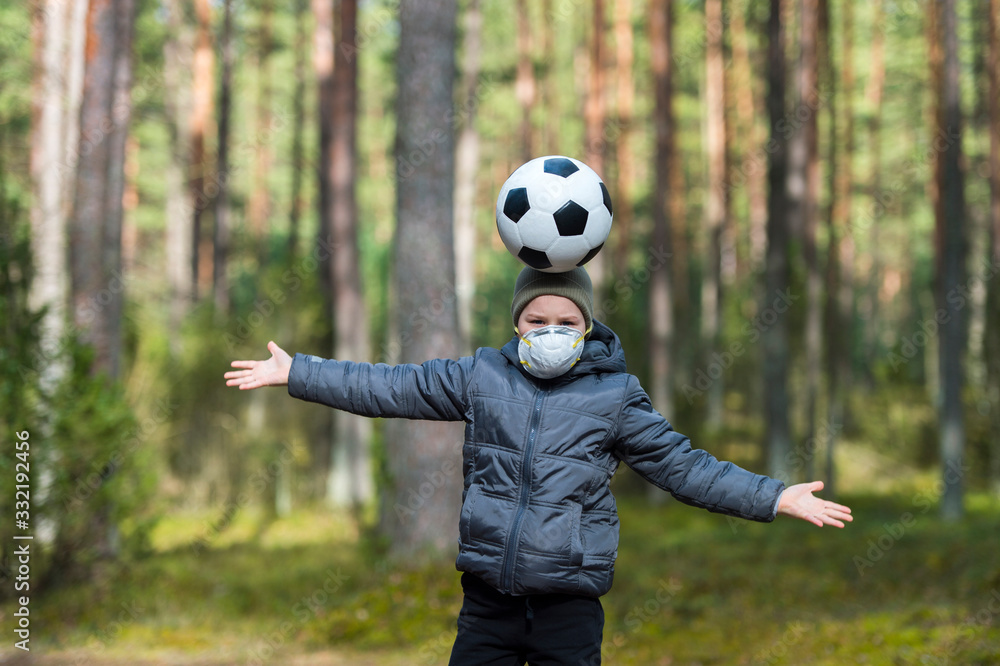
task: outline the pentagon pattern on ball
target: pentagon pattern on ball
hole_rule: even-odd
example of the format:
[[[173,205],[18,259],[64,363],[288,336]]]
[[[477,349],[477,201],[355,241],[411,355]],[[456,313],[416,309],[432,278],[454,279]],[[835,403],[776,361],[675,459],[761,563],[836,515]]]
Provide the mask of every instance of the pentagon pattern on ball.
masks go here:
[[[501,188],[496,205],[496,220],[499,236],[510,253],[532,268],[548,272],[564,272],[587,263],[600,251],[610,232],[613,216],[609,192],[597,174],[584,163],[565,156],[546,156],[529,161],[514,171]]]
[[[588,211],[573,201],[569,201],[553,214],[554,219],[560,236],[575,236],[583,234],[588,220]]]
[[[545,158],[543,172],[556,175],[566,178],[580,170],[570,159],[562,157]]]
[[[526,188],[516,188],[509,192],[504,205],[504,214],[515,223],[519,221],[529,209],[528,197]]]
[[[517,255],[520,260],[527,265],[538,270],[544,270],[552,268],[552,264],[544,251],[535,250],[526,246],[521,248]]]

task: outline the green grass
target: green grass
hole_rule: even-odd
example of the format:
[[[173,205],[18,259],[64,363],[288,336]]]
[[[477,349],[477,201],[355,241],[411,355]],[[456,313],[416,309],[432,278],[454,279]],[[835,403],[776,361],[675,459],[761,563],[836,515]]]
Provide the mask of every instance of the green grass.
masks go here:
[[[652,507],[634,498],[621,501],[622,537],[614,589],[603,599],[606,615],[604,654],[607,664],[1000,664],[1000,508],[994,498],[970,497],[968,518],[953,525],[939,522],[934,511],[904,495],[896,499],[858,496],[848,498],[857,519],[843,531],[781,518],[770,526],[732,520],[674,503]],[[105,576],[95,585],[65,589],[32,599],[33,654],[49,655],[36,663],[71,663],[83,657],[91,663],[246,663],[375,664],[446,664],[461,602],[458,575],[449,559],[404,568],[386,561],[361,544],[351,523],[325,513],[299,513],[272,524],[263,534],[256,534],[257,517],[247,511],[202,551],[185,546],[204,534],[211,515],[191,515],[163,520],[154,536],[155,554]],[[8,625],[12,608],[1,608]]]

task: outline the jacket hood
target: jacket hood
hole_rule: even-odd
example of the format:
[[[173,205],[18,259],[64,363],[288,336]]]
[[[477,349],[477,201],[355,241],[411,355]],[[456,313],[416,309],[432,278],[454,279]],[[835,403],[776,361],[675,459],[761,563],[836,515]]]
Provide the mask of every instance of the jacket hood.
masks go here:
[[[624,352],[619,339],[613,330],[598,320],[594,320],[590,337],[586,340],[584,350],[579,360],[567,374],[552,379],[556,380],[566,377],[609,372],[626,372],[626,364]],[[521,366],[518,350],[519,337],[515,334],[501,349],[502,354],[516,367],[526,374],[530,376]]]

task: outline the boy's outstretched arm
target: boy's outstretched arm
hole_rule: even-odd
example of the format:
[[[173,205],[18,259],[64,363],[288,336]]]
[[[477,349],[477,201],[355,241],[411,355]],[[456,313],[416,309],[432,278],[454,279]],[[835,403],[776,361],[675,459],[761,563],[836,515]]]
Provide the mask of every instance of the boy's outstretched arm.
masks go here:
[[[227,386],[235,386],[242,390],[246,390],[269,386],[287,386],[292,361],[291,357],[275,343],[271,341],[267,346],[272,355],[270,359],[258,361],[248,360],[238,360],[231,363],[232,367],[242,369],[225,373],[224,377],[227,381]]]
[[[821,527],[825,525],[832,525],[841,528],[845,526],[843,521],[852,522],[853,518],[849,507],[821,499],[812,494],[823,489],[824,485],[822,481],[809,482],[790,486],[783,491],[778,504],[777,513],[802,519]]]

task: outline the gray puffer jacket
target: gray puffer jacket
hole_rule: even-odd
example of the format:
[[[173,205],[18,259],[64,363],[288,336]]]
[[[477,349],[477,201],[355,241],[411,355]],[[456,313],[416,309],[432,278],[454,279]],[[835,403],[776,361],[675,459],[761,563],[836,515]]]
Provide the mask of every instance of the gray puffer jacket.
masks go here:
[[[365,416],[465,421],[463,505],[461,513],[457,569],[476,575],[503,593],[518,595],[556,592],[598,597],[611,588],[618,543],[619,521],[609,482],[621,461],[682,502],[712,511],[758,521],[772,521],[783,485],[780,481],[756,475],[690,446],[688,438],[674,431],[666,419],[654,410],[635,376],[627,374],[623,352],[615,332],[597,321],[580,360],[567,375],[542,381],[526,373],[519,364],[516,336],[501,349],[481,348],[471,358],[430,360],[422,364],[385,365],[328,360],[297,354],[290,369],[288,394]]]

